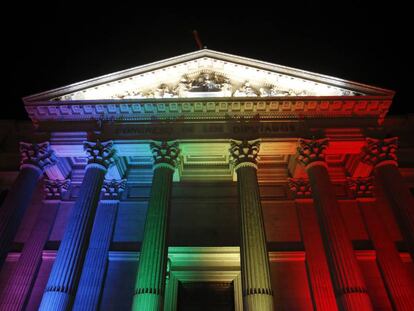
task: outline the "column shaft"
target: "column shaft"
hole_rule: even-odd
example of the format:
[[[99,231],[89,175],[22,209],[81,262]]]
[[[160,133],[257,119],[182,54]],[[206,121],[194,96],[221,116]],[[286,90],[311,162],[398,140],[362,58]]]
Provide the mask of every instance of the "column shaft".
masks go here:
[[[0,310],[5,310],[14,311],[23,310],[30,291],[36,276],[42,260],[42,253],[45,243],[46,243],[58,209],[59,201],[44,201],[42,208],[31,233],[22,250],[21,255],[5,285],[3,291],[0,295]]]
[[[132,310],[147,311],[157,311],[162,310],[164,295],[168,250],[166,241],[168,228],[168,223],[173,171],[171,168],[160,166],[154,170],[151,192],[145,224],[143,242],[141,247],[138,272],[135,288]]]
[[[259,189],[257,178],[256,168],[251,166],[237,168],[238,188],[241,216],[241,248],[240,252],[244,303],[244,309],[251,311],[259,310],[264,311],[273,311],[273,296],[271,282],[268,252],[267,251],[266,240]]]
[[[324,165],[320,165],[317,163],[313,163],[307,167],[307,171],[313,193],[314,200],[328,261],[337,298],[338,303],[343,310],[355,311],[372,310],[372,305],[370,301],[362,274],[354,253],[353,248],[341,216],[338,203],[335,196],[335,191],[330,181],[327,169]]]
[[[338,310],[332,283],[330,276],[325,253],[317,220],[312,201],[296,200],[296,204],[302,233],[302,237],[306,253],[306,263],[312,290],[314,304],[316,311],[329,311]]]
[[[414,283],[409,274],[409,272],[402,262],[397,249],[379,215],[376,210],[377,204],[381,204],[381,202],[369,201],[360,201],[359,205],[361,208],[370,237],[376,250],[376,258],[394,309],[398,311],[405,311],[414,310]]]
[[[0,209],[0,267],[1,267],[7,255],[19,226],[21,220],[26,210],[30,203],[39,178],[42,173],[41,169],[33,165],[23,165],[16,179],[6,197]]]
[[[39,310],[44,311],[60,310],[59,311],[69,310],[75,293],[87,247],[100,192],[106,171],[105,167],[99,164],[88,164],[80,190],[79,196],[76,201],[63,238],[46,287]]]
[[[111,201],[104,200],[99,203],[88,248],[83,266],[82,272],[74,304],[73,310],[98,310],[102,290],[108,261],[108,252],[114,229],[118,204],[119,202],[115,200]]]
[[[414,196],[411,194],[400,173],[397,166],[393,163],[387,164],[384,163],[376,166],[374,172],[377,179],[381,184],[385,194],[390,201],[397,220],[399,222],[402,234],[407,243],[408,249],[414,261]]]

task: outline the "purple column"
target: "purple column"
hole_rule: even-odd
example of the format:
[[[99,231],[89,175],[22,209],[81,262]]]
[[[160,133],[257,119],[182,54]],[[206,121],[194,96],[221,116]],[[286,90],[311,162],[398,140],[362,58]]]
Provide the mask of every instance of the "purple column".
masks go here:
[[[86,252],[100,194],[105,175],[109,166],[113,163],[115,152],[112,141],[104,142],[96,141],[98,142],[84,142],[84,148],[88,155],[88,163],[85,170],[85,175],[80,190],[79,196],[76,201],[64,235],[62,240],[50,275],[45,290],[39,310],[46,311],[60,311],[69,310],[73,302]]]
[[[390,202],[393,211],[399,224],[401,232],[406,242],[413,261],[414,259],[414,198],[404,181],[398,169],[397,157],[396,153],[397,149],[397,137],[386,139],[367,139],[367,144],[363,150],[362,161],[373,166],[375,178],[381,185],[385,195]]]
[[[257,174],[257,163],[260,144],[260,140],[242,141],[230,140],[231,145],[230,152],[237,175],[237,180],[241,219],[241,224],[240,228],[241,236],[240,258],[241,262],[241,273],[243,293],[243,302],[245,310],[253,311],[257,310],[266,311],[273,311],[273,293],[271,284],[269,260],[266,242],[266,239]]]
[[[304,165],[308,174],[323,240],[326,255],[338,304],[342,311],[365,311],[372,310],[372,306],[362,274],[353,250],[353,246],[349,237],[339,209],[339,205],[336,199],[335,191],[328,174],[327,165],[325,161],[325,150],[328,144],[328,139],[311,140],[305,139],[300,139],[298,149],[298,161]]]
[[[20,142],[21,164],[20,171],[15,181],[7,195],[0,209],[0,268],[6,257],[15,235],[21,220],[26,210],[30,203],[32,196],[37,184],[38,180],[43,173],[45,167],[52,165],[56,163],[56,158],[50,147],[48,142],[36,144]]]
[[[73,310],[98,310],[102,290],[108,261],[108,251],[112,238],[118,206],[121,194],[124,190],[126,185],[126,180],[105,180],[102,188],[103,196],[99,204],[95,218],[87,252],[75,299]]]
[[[31,288],[35,279],[42,260],[42,252],[54,222],[57,211],[60,204],[61,196],[62,192],[68,188],[69,184],[69,180],[51,180],[45,179],[44,184],[45,198],[41,209],[33,229],[28,239],[24,245],[21,255],[15,267],[4,285],[0,286],[3,290],[0,295],[0,310],[16,311],[23,310],[27,301]]]

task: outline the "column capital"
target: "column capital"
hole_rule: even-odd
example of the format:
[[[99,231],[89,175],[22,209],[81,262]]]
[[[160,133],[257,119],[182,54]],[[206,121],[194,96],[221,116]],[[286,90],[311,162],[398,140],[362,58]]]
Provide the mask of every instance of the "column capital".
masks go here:
[[[57,159],[54,152],[50,147],[49,142],[37,143],[32,143],[20,142],[19,149],[21,156],[21,168],[25,166],[33,166],[43,171],[46,167],[51,166],[57,163]]]
[[[310,184],[308,180],[301,178],[288,178],[288,183],[290,191],[292,192],[295,199],[312,199],[312,192]]]
[[[351,191],[353,196],[356,198],[373,198],[374,194],[373,192],[374,190],[374,181],[373,177],[360,177],[356,178],[348,177],[347,179],[347,183],[348,187]]]
[[[230,139],[230,147],[229,151],[230,151],[231,160],[235,166],[235,170],[241,167],[248,166],[253,167],[257,169],[257,166],[259,158],[258,154],[260,149],[260,145],[261,139],[249,140],[236,140]]]
[[[151,151],[153,156],[154,164],[154,169],[161,167],[165,167],[174,170],[177,165],[178,161],[178,157],[180,153],[179,145],[177,141],[152,141],[150,144]]]
[[[61,200],[62,196],[63,193],[67,191],[70,185],[71,180],[70,179],[60,180],[55,180],[45,179],[44,182],[43,186],[44,188],[45,200]]]
[[[381,139],[367,138],[366,140],[367,144],[363,147],[361,161],[374,167],[379,166],[386,164],[392,164],[397,166],[397,157],[396,152],[398,148],[398,137],[393,137],[391,138]]]
[[[315,139],[304,139],[300,138],[298,142],[297,152],[298,156],[297,157],[297,161],[307,168],[310,165],[318,163],[319,164],[325,163],[325,151],[329,143],[329,138]],[[322,164],[325,165],[327,164]]]
[[[111,180],[105,180],[102,187],[102,192],[103,194],[102,199],[105,200],[120,200],[121,196],[121,193],[125,190],[126,186],[126,179],[116,180],[117,179],[113,179]]]
[[[116,151],[113,145],[113,141],[108,141],[102,142],[98,139],[96,142],[86,141],[83,143],[85,152],[87,152],[88,164],[97,164],[102,166],[107,169],[114,163],[115,159]]]

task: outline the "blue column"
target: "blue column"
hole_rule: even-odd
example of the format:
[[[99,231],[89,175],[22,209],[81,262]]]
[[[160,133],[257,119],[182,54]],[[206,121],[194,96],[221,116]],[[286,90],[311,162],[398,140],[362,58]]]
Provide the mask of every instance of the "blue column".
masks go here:
[[[80,190],[79,196],[76,201],[63,238],[47,284],[45,290],[39,310],[44,311],[62,311],[70,309],[75,295],[79,278],[86,252],[100,194],[105,175],[109,166],[113,163],[115,152],[112,141],[104,142],[96,141],[98,142],[84,142],[84,148],[88,155],[88,163],[85,170],[85,175]]]
[[[13,185],[7,195],[0,209],[0,268],[6,257],[22,218],[31,201],[32,196],[37,184],[38,180],[46,167],[56,163],[56,158],[50,147],[48,142],[33,144],[21,142],[20,144],[21,162],[20,171]]]
[[[113,234],[118,206],[121,194],[124,190],[126,185],[126,180],[106,180],[102,188],[103,196],[98,207],[86,256],[74,304],[73,310],[98,310],[102,290],[108,261],[108,251]]]

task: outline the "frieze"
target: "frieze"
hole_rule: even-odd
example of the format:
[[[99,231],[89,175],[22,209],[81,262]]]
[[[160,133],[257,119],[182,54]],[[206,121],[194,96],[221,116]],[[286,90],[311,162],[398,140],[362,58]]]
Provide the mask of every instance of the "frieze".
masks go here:
[[[169,120],[180,117],[186,120],[223,120],[229,116],[237,118],[241,116],[251,117],[259,113],[262,119],[294,119],[317,118],[352,117],[364,117],[377,118],[380,125],[385,117],[392,100],[383,100],[376,98],[369,99],[363,98],[356,99],[330,98],[313,98],[297,100],[282,100],[247,98],[240,100],[214,100],[200,99],[191,101],[185,100],[164,99],[163,101],[143,100],[138,102],[133,100],[113,101],[81,101],[47,102],[25,105],[30,118],[35,122],[56,121],[112,120],[117,121],[150,121],[154,119],[159,120]]]

